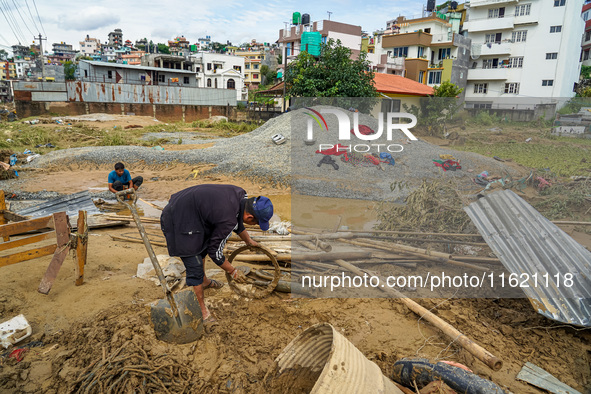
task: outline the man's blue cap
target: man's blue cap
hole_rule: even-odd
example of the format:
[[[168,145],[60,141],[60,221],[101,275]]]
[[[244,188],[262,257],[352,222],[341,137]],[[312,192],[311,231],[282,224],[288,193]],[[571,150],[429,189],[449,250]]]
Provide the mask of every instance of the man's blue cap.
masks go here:
[[[259,226],[263,231],[267,231],[269,228],[269,221],[273,215],[273,205],[270,199],[263,196],[259,196],[254,199],[253,203],[254,217],[258,220]]]

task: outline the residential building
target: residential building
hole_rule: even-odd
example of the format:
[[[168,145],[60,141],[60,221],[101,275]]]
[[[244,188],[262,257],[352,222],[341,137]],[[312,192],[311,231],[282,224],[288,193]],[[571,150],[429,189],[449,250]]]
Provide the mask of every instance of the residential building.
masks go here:
[[[388,56],[387,52],[383,51],[382,44],[382,39],[385,34],[392,34],[394,31],[390,29],[384,30],[375,31],[372,36],[367,36],[362,39],[362,51],[367,52],[367,59],[370,63],[372,67],[372,71],[376,73],[382,73],[398,75],[404,75],[405,67],[405,57],[401,56],[396,57],[392,56]]]
[[[108,45],[114,47],[118,49],[122,47],[123,45],[123,37],[122,30],[118,28],[118,29],[113,30],[115,31],[109,33],[108,38]]]
[[[141,65],[141,61],[143,56],[146,55],[146,51],[131,51],[130,53],[124,54],[121,56],[122,64],[135,65]]]
[[[177,70],[154,67],[141,66],[113,63],[82,60],[79,63],[79,77],[81,81],[112,83],[154,85],[176,86],[185,87],[197,87],[196,73],[191,70]]]
[[[194,63],[194,71],[197,73],[198,87],[236,90],[236,97],[238,101],[244,101],[248,99],[248,93],[245,84],[245,59],[240,56],[203,52],[189,56]]]
[[[190,49],[190,44],[188,40],[184,36],[180,36],[175,38],[174,40],[168,40],[168,44],[171,55],[182,56],[189,56],[191,52]]]
[[[148,45],[149,43],[147,39],[145,38],[134,41],[136,42],[135,43],[135,47],[140,50],[148,51]]]
[[[452,82],[462,88],[466,87],[471,44],[469,39],[459,34],[460,13],[454,13],[446,15],[439,13],[434,13],[426,17],[413,19],[402,17],[387,22],[387,30],[391,34],[376,35],[381,47],[380,62],[377,66],[378,70],[385,68],[388,72],[388,66],[398,58],[404,58],[404,76],[415,81],[432,86],[440,85],[444,81]]]
[[[21,59],[17,59],[13,62],[15,63],[16,78],[19,79],[23,79],[29,77],[31,74],[31,70],[36,67],[34,61]]]
[[[15,79],[17,78],[16,67],[15,63],[14,62],[4,61],[0,61],[0,80],[8,80]]]
[[[371,114],[376,117],[389,112],[404,112],[404,105],[411,106],[413,105],[420,106],[420,98],[429,96],[433,94],[433,88],[417,81],[397,75],[382,73],[374,73],[374,85],[378,93],[382,96],[381,105],[374,107]]]
[[[198,47],[197,50],[200,51],[205,51],[210,49],[211,43],[211,36],[207,36],[203,38],[199,38],[197,43]]]
[[[261,63],[264,58],[264,50],[247,50],[245,51],[236,51],[234,55],[244,58],[244,74],[245,78],[244,80],[247,89],[257,89],[262,81],[261,75],[260,73]]]
[[[90,56],[100,54],[101,48],[101,44],[99,40],[95,38],[90,38],[88,34],[85,39],[79,43],[80,45],[80,51],[83,55],[84,56]]]
[[[463,26],[472,40],[471,63],[468,73],[468,84],[466,92],[467,108],[491,108],[519,97],[538,98],[563,98],[572,97],[574,85],[579,79],[580,63],[576,61],[580,56],[581,49],[579,45],[584,29],[580,2],[573,0],[475,0],[467,4],[468,14]]]
[[[47,56],[49,61],[55,63],[62,63],[74,59],[77,52],[72,47],[72,45],[66,44],[64,41],[59,43],[53,43],[52,46],[53,50],[53,54]]]
[[[15,59],[20,59],[29,58],[31,55],[29,47],[21,45],[13,45],[12,48],[13,55]]]
[[[591,1],[586,1],[582,9],[582,18],[585,22],[585,29],[584,34],[582,40],[582,46],[581,57],[582,65],[591,66],[591,58],[590,54],[591,46]]]
[[[335,41],[340,40],[342,45],[352,50],[352,58],[357,58],[361,50],[361,35],[362,33],[361,26],[352,25],[329,20],[322,20],[305,24],[297,24],[285,29],[280,29],[278,42],[284,60],[291,61],[303,50],[305,50],[301,43],[302,39],[302,33],[307,32],[321,32],[321,43],[326,43],[330,38]]]
[[[194,61],[187,57],[167,54],[162,54],[159,53],[155,54],[147,54],[141,58],[141,65],[154,67],[171,69],[188,70],[194,70]]]
[[[13,100],[13,81],[11,80],[0,80],[0,103],[12,102]]]

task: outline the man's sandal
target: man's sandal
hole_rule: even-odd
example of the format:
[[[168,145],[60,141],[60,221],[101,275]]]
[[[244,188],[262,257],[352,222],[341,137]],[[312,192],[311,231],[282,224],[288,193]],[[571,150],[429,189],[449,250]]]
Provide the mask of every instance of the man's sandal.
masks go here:
[[[206,289],[221,289],[224,285],[225,284],[214,279],[210,279],[210,283],[208,285],[204,285],[203,287],[204,291]]]

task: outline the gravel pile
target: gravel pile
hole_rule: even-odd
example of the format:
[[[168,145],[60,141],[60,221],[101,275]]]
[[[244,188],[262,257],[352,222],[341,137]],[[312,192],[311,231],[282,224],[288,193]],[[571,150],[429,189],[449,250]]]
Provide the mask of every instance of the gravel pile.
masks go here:
[[[200,143],[216,142],[211,148],[181,151],[162,151],[147,147],[127,146],[78,148],[51,152],[29,164],[36,167],[77,162],[88,162],[98,164],[110,164],[119,160],[131,164],[138,162],[159,164],[176,162],[189,164],[212,163],[217,165],[213,172],[226,173],[238,173],[261,180],[292,186],[295,192],[310,195],[349,198],[378,199],[401,199],[424,179],[453,178],[469,186],[476,175],[485,170],[494,175],[512,171],[502,163],[477,154],[449,150],[421,141],[409,141],[402,132],[395,130],[391,141],[387,141],[384,134],[380,139],[373,141],[360,141],[353,136],[352,141],[340,141],[343,145],[358,144],[384,144],[380,149],[382,153],[387,145],[400,144],[403,148],[402,152],[392,154],[396,164],[392,166],[383,163],[379,166],[363,164],[355,166],[341,161],[341,156],[332,156],[340,169],[336,170],[329,164],[317,165],[324,155],[315,153],[320,144],[338,144],[337,135],[338,126],[336,116],[329,114],[324,115],[328,128],[320,128],[314,121],[315,145],[304,144],[310,111],[306,109],[299,109],[274,118],[250,133],[227,139],[218,140],[199,140]],[[439,159],[440,154],[451,154],[462,163],[462,170],[445,172],[433,164],[433,159]],[[359,124],[378,130],[378,120],[359,113]],[[270,138],[276,134],[282,134],[287,140],[283,145],[276,145]],[[406,183],[408,187],[403,190],[392,191],[391,186],[398,182]],[[346,111],[350,119],[353,125],[353,113]],[[317,112],[325,107],[313,107]],[[378,151],[373,146],[370,153]]]

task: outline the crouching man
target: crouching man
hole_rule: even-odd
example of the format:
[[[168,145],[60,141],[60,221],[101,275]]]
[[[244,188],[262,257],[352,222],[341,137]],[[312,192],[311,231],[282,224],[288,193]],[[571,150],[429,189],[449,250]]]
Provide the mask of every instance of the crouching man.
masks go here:
[[[268,231],[270,219],[273,215],[273,206],[270,200],[263,196],[248,198],[244,189],[231,185],[219,185],[205,184],[188,188],[172,195],[168,204],[161,213],[161,228],[166,239],[169,255],[180,257],[186,268],[186,285],[192,286],[201,308],[204,322],[215,321],[204,302],[204,290],[209,288],[216,289],[222,288],[224,284],[205,276],[203,260],[208,254],[213,262],[229,274],[238,282],[244,281],[244,274],[238,270],[225,258],[223,251],[227,240],[233,231],[249,246],[259,246],[250,237],[243,224],[258,225],[264,231]]]
[[[109,191],[115,193],[119,191],[133,187],[136,191],[140,187],[143,182],[143,177],[139,176],[132,179],[129,171],[125,168],[123,163],[119,162],[115,164],[115,170],[110,172],[108,176],[108,185]]]

